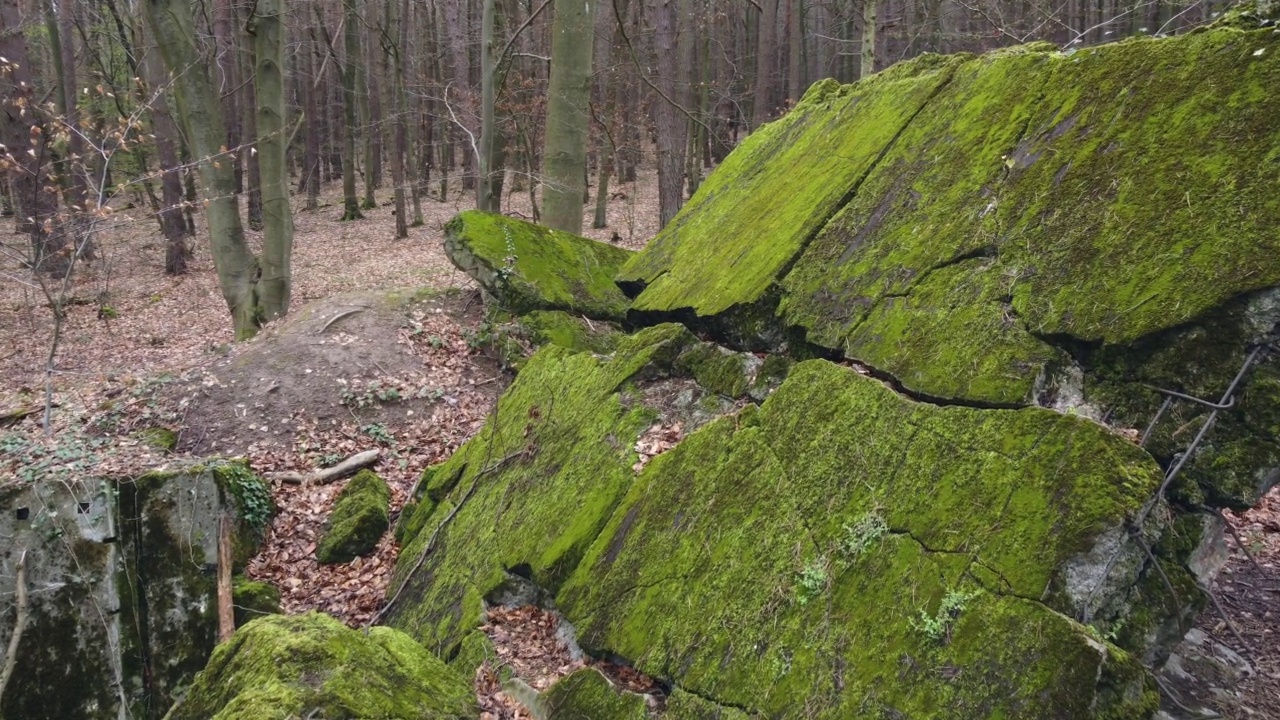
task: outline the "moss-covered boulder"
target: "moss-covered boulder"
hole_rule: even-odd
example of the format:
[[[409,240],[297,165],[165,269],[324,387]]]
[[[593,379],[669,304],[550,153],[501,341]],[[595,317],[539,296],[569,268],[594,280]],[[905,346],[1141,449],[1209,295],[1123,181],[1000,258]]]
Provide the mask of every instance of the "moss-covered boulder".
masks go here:
[[[375,473],[367,469],[359,472],[350,480],[339,494],[327,522],[327,531],[315,550],[317,560],[324,564],[346,563],[373,550],[382,536],[389,528],[390,489],[384,480]]]
[[[1254,347],[1275,342],[1280,313],[1280,134],[1280,38],[1252,7],[1234,13],[1210,28],[1174,38],[1139,38],[1065,53],[1043,43],[974,57],[921,58],[852,86],[817,85],[792,113],[752,135],[715,171],[676,219],[617,275],[621,285],[639,291],[632,314],[638,319],[678,318],[742,348],[811,346],[859,362],[918,398],[986,407],[1046,406],[1141,430],[1172,391],[1218,403]],[[1173,493],[1180,503],[1246,508],[1280,477],[1274,413],[1280,369],[1269,356],[1250,371]],[[1179,398],[1148,446],[1166,467],[1182,451],[1211,408]]]
[[[1141,547],[1124,529],[1159,487],[1162,473],[1149,454],[1095,422],[1038,408],[991,410],[917,403],[855,370],[820,359],[799,363],[770,397],[691,430],[680,443],[636,471],[635,439],[663,411],[648,391],[692,370],[692,360],[718,360],[678,326],[666,325],[629,337],[610,359],[551,347],[537,353],[499,403],[498,417],[448,461],[426,473],[418,488],[417,529],[407,536],[393,588],[405,587],[390,611],[390,622],[447,656],[477,662],[484,654],[465,649],[482,621],[484,606],[531,582],[551,596],[590,652],[626,658],[682,695],[682,717],[712,717],[723,707],[772,716],[851,717],[872,708],[881,715],[938,718],[1141,717],[1155,708],[1154,684],[1141,662],[1201,602],[1188,563],[1201,534],[1182,533],[1163,507],[1147,524],[1145,536],[1179,595],[1171,600]]]
[[[602,354],[612,353],[622,336],[621,329],[616,323],[602,320],[592,320],[563,311],[533,311],[518,318],[518,327],[534,346],[552,344],[576,351],[586,351]]]
[[[207,666],[195,679],[185,697],[166,716],[166,720],[284,720],[306,717],[412,720],[423,718],[470,718],[478,716],[469,682],[402,632],[384,627],[374,627],[367,633],[347,628],[329,616],[313,613],[295,617],[271,616],[251,622],[215,651]]]
[[[623,691],[616,687],[600,672],[591,668],[585,668],[561,679],[541,694],[539,700],[547,712],[546,720],[644,720],[649,717],[646,699],[638,694]]]
[[[240,627],[261,616],[280,613],[280,590],[271,583],[251,580],[241,575],[234,577],[232,586],[234,611],[234,620],[236,627]]]
[[[507,310],[519,314],[537,310],[563,310],[596,318],[622,320],[630,303],[613,282],[613,276],[633,253],[625,249],[500,215],[467,210],[446,224],[444,248],[453,264],[471,276]]]

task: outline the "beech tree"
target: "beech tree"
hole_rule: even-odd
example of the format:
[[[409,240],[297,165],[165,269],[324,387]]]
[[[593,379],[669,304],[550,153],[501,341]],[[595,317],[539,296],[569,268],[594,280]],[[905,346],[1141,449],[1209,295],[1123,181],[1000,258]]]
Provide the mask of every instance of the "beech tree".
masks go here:
[[[595,6],[594,0],[558,0],[555,5],[544,161],[545,173],[543,184],[544,221],[549,227],[577,234],[582,230],[585,183],[587,135],[590,121],[589,105]]]

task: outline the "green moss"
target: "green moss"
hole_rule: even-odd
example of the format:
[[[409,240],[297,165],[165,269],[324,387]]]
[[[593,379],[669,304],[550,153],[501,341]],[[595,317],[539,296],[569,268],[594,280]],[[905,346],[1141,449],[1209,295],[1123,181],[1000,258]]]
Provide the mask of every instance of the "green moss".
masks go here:
[[[660,716],[666,720],[748,720],[751,716],[739,709],[725,707],[696,696],[677,687],[669,695],[665,712]]]
[[[544,707],[548,710],[547,720],[645,720],[648,716],[646,701],[641,695],[621,691],[613,686],[607,678],[594,668],[583,668],[558,681],[541,695]]]
[[[153,448],[167,452],[171,452],[176,448],[178,436],[176,432],[168,428],[160,427],[149,427],[135,433],[135,437]]]
[[[1047,590],[1065,561],[1090,547],[1098,532],[1121,524],[1159,484],[1160,471],[1142,451],[1093,423],[1038,409],[994,411],[912,404],[871,378],[824,361],[801,362],[758,412],[716,420],[650,462],[555,600],[574,625],[585,648],[629,657],[639,669],[717,702],[779,716],[837,717],[902,713],[911,717],[1091,717],[1096,677],[1112,663],[1138,668],[1129,689],[1142,709],[1154,703],[1137,661],[1094,642],[1085,629],[1058,612],[1072,611],[1070,598]],[[854,558],[841,552],[845,526],[874,509],[886,520],[887,533]],[[938,618],[944,597],[955,590],[965,594],[964,608],[935,637],[915,629],[921,615]],[[821,580],[805,603],[792,591],[799,573],[815,567]]]
[[[368,634],[347,628],[328,616],[315,613],[296,617],[270,616],[249,623],[215,651],[206,668],[196,678],[185,698],[168,713],[166,720],[268,720],[300,717],[416,719],[421,718],[465,718],[478,716],[468,682],[404,634],[386,627],[373,627]]]
[[[361,471],[347,483],[337,498],[327,523],[328,529],[316,549],[316,559],[322,563],[344,563],[373,550],[389,526],[390,490],[385,481],[368,469]]]
[[[837,89],[827,82],[813,89],[797,110],[751,134],[701,185],[695,195],[639,256],[632,258],[617,276],[620,283],[645,286],[634,302],[635,310],[668,312],[687,308],[704,317],[759,301],[812,236],[837,209],[916,112],[946,83],[960,59],[927,56],[901,63],[869,80]],[[846,127],[858,127],[857,133],[840,131]]]
[[[605,321],[589,321],[562,311],[535,311],[519,317],[519,323],[523,330],[535,345],[555,344],[571,350],[593,352],[599,354],[608,354],[616,348],[621,332],[616,324]]]
[[[439,503],[402,550],[392,588],[408,581],[402,600],[392,607],[388,620],[444,656],[450,656],[464,637],[481,622],[482,601],[506,582],[506,570],[519,569],[541,587],[553,591],[574,568],[633,481],[634,445],[641,432],[651,424],[657,412],[619,392],[627,385],[670,373],[680,352],[696,339],[679,325],[660,325],[622,339],[613,358],[603,358],[550,345],[534,355],[498,403],[497,413],[479,434],[425,478],[424,494]],[[417,572],[409,576],[433,534],[437,542]]]
[[[747,358],[744,354],[731,352],[711,343],[696,343],[676,359],[676,367],[692,376],[701,386],[716,393],[733,398],[744,396],[748,390]]]
[[[958,67],[951,82],[924,106],[843,208],[807,247],[783,282],[781,312],[787,323],[805,328],[809,340],[865,361],[924,395],[998,404],[1029,403],[1036,378],[1064,359],[1059,339],[1120,346],[1199,317],[1237,295],[1280,283],[1280,266],[1273,261],[1280,243],[1272,229],[1280,219],[1280,199],[1265,189],[1280,179],[1280,153],[1272,141],[1280,99],[1266,89],[1280,82],[1280,40],[1272,33],[1220,28],[1167,40],[1135,39],[1067,54],[1030,49],[986,55]],[[852,121],[842,130],[856,137],[861,127]]]
[[[507,309],[519,314],[537,310],[564,310],[597,318],[622,320],[630,303],[612,281],[616,270],[632,255],[631,251],[500,215],[467,210],[457,216],[445,226],[445,250],[454,264],[472,276]]]
[[[280,614],[280,590],[270,583],[250,580],[243,576],[235,576],[233,582],[234,623],[238,628],[261,615]]]

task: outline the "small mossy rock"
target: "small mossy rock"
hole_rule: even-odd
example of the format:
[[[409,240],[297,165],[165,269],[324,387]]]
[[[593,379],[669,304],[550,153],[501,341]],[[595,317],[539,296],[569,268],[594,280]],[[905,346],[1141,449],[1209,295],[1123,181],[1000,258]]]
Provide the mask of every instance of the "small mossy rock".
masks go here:
[[[536,346],[554,344],[571,350],[607,354],[615,350],[622,333],[620,327],[615,323],[599,320],[591,322],[563,311],[535,311],[519,317],[519,325]]]
[[[399,630],[375,626],[367,633],[347,628],[330,616],[312,613],[300,616],[268,616],[249,623],[216,649],[206,668],[196,678],[186,695],[166,716],[166,720],[285,720],[306,717],[398,720],[476,718],[478,714],[469,682]]]
[[[235,576],[232,587],[233,592],[234,620],[236,627],[240,627],[261,616],[280,613],[280,590],[271,583],[251,580],[243,576]]]
[[[555,588],[571,572],[632,483],[636,441],[659,413],[627,390],[630,386],[673,373],[675,358],[697,340],[680,325],[660,325],[624,338],[612,358],[575,352],[551,344],[536,353],[499,400],[495,415],[478,434],[444,463],[427,470],[417,488],[422,499],[413,520],[416,532],[406,533],[392,588],[406,584],[400,600],[388,608],[388,621],[448,657],[483,620],[483,602],[507,585],[507,570],[519,567],[541,588]],[[421,567],[411,573],[433,535],[436,543]]]
[[[366,469],[361,471],[349,481],[337,498],[327,523],[329,528],[316,549],[316,557],[319,562],[328,564],[349,562],[356,557],[372,551],[389,527],[390,490],[385,481],[373,472]]]
[[[171,452],[176,449],[178,436],[176,432],[168,428],[160,427],[149,427],[141,430],[135,433],[135,437],[153,448],[167,452]]]
[[[633,253],[629,250],[504,216],[476,211],[464,211],[445,226],[445,251],[454,265],[471,276],[506,309],[518,314],[539,310],[563,310],[596,318],[623,320],[630,303],[613,282],[613,275]]]
[[[648,717],[647,704],[644,696],[617,688],[600,672],[592,668],[584,668],[562,678],[540,695],[539,700],[547,713],[544,720],[644,720]]]

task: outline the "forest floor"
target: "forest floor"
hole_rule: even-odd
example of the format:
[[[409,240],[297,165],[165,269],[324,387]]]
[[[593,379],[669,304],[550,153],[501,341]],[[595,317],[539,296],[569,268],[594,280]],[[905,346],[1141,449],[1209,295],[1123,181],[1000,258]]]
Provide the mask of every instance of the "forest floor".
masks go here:
[[[0,486],[14,478],[131,475],[211,454],[246,455],[258,472],[310,470],[374,447],[383,452],[377,469],[393,488],[393,520],[425,466],[441,461],[478,430],[510,376],[485,349],[486,319],[478,290],[443,254],[442,227],[456,212],[471,206],[469,197],[454,194],[447,203],[423,198],[425,224],[398,241],[387,189],[363,221],[342,222],[338,187],[326,187],[318,212],[295,211],[293,314],[246,343],[234,343],[202,227],[198,228],[189,274],[170,278],[163,273],[164,243],[146,212],[123,209],[98,237],[99,259],[78,271],[63,292],[69,302],[53,367],[54,406],[47,435],[40,417],[54,322],[42,290],[16,260],[25,250],[24,238],[6,233],[0,241]],[[248,574],[279,585],[285,612],[325,611],[356,627],[370,620],[384,598],[398,551],[389,533],[373,554],[344,565],[319,566],[313,555],[340,484],[303,486],[274,483],[278,513],[261,553],[251,561]],[[1258,562],[1255,567],[1231,538],[1231,558],[1215,587],[1224,607],[1247,642],[1255,671],[1221,712],[1232,719],[1280,717],[1280,499],[1275,492],[1259,508],[1229,519]],[[498,658],[537,690],[584,664],[556,630],[557,617],[528,607],[492,613],[486,629],[498,648]],[[614,188],[607,229],[585,231],[589,237],[637,249],[656,233],[656,182],[644,173],[638,182]],[[502,693],[491,665],[479,669],[474,682],[487,718],[527,717],[524,710]],[[1230,627],[1210,608],[1197,624],[1226,646],[1239,647]],[[629,670],[589,662],[636,691],[651,691],[654,682]],[[165,428],[176,434],[177,452],[159,450],[138,433],[150,428]],[[504,212],[530,217],[528,192],[510,195]],[[36,413],[6,420],[4,414],[25,407]],[[391,288],[403,302],[387,303]]]

